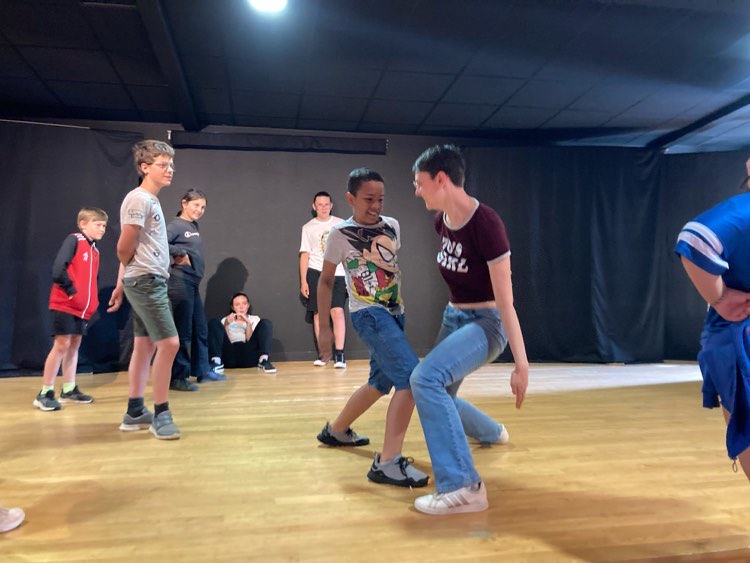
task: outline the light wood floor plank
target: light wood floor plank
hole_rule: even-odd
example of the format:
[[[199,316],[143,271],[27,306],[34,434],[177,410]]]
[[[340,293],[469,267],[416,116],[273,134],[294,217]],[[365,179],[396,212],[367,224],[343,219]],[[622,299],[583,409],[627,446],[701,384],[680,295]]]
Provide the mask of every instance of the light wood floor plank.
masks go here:
[[[354,563],[361,561],[750,561],[750,487],[742,473],[733,474],[723,446],[724,425],[719,412],[701,409],[699,374],[694,365],[618,366],[532,365],[532,383],[525,407],[517,412],[510,397],[507,365],[489,365],[467,379],[460,393],[507,425],[512,443],[499,447],[473,449],[477,466],[487,485],[491,507],[486,513],[434,518],[413,511],[413,498],[433,489],[411,490],[372,484],[364,477],[381,442],[387,400],[382,400],[354,426],[373,440],[369,447],[337,450],[318,445],[314,435],[366,378],[367,362],[353,360],[345,371],[297,362],[279,364],[276,377],[249,370],[230,371],[228,381],[205,384],[198,393],[171,393],[170,402],[184,438],[174,442],[157,441],[148,432],[124,433],[117,430],[127,400],[126,373],[78,377],[81,388],[97,397],[93,405],[65,405],[61,412],[40,412],[30,405],[42,378],[0,379],[3,406],[0,416],[0,504],[24,507],[28,520],[16,531],[0,535],[0,561],[309,561]],[[416,413],[403,450],[425,472],[432,472]]]

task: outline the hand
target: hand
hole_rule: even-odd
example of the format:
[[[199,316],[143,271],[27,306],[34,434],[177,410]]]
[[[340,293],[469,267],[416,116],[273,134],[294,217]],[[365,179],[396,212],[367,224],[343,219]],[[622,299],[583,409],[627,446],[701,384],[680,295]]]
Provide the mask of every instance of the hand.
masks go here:
[[[523,367],[515,366],[515,367],[511,374],[510,385],[513,393],[516,398],[516,408],[520,409],[524,400],[528,384],[528,366]]]
[[[175,256],[173,262],[174,265],[178,265],[180,266],[184,265],[191,266],[189,255],[185,254],[187,255],[181,256]]]
[[[309,298],[309,287],[307,283],[308,282],[303,282],[300,288],[300,292],[305,298]]]
[[[111,295],[110,299],[108,303],[110,306],[107,310],[108,313],[116,312],[122,304],[123,298],[123,287],[121,283],[118,283]]]
[[[721,317],[730,322],[738,322],[743,321],[750,316],[750,294],[734,289],[726,288],[722,297],[713,307]]]

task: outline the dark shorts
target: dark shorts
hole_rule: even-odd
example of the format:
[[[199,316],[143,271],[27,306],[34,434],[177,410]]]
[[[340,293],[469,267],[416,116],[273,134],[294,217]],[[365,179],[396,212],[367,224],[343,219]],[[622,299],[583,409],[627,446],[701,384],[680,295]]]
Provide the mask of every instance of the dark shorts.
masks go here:
[[[88,320],[75,316],[71,314],[55,310],[51,310],[53,323],[53,336],[62,335],[80,335],[84,336],[87,334],[88,326]]]
[[[321,272],[308,267],[306,279],[309,289],[309,297],[307,301],[306,309],[308,312],[315,313],[318,311],[317,296],[317,287]],[[345,280],[345,276],[336,276],[333,288],[331,308],[344,308],[348,297]]]
[[[148,336],[154,342],[168,338],[178,336],[170,306],[167,289],[167,279],[157,275],[143,275],[123,279],[124,291],[132,309],[133,331],[135,336]]]

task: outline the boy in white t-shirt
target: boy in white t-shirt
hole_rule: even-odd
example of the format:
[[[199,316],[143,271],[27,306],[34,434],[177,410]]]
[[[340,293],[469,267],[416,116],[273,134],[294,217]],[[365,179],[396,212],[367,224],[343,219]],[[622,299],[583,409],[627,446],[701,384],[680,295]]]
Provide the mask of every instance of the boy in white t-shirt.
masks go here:
[[[315,194],[312,207],[314,217],[303,226],[299,253],[300,283],[300,293],[306,306],[308,322],[312,322],[317,346],[320,330],[317,296],[317,285],[323,266],[323,259],[328,235],[331,228],[344,220],[331,215],[333,205],[329,193],[322,191]],[[339,265],[336,270],[330,313],[334,337],[334,368],[346,368],[344,352],[346,325],[344,310],[347,298],[344,269]],[[325,366],[326,362],[321,359],[324,351],[318,349],[319,356],[314,362],[314,366]]]

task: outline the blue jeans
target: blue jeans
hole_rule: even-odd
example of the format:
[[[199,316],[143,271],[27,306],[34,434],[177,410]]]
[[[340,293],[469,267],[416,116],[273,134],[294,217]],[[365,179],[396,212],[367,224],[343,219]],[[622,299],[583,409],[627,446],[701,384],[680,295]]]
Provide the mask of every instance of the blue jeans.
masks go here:
[[[368,384],[383,394],[388,394],[393,386],[397,390],[408,389],[410,376],[414,368],[420,362],[404,335],[404,315],[392,315],[384,308],[377,306],[372,306],[361,310],[351,313],[352,324],[360,337],[368,347],[370,354],[370,373]]]
[[[494,420],[466,401],[455,396],[464,378],[487,362],[494,360],[504,348],[507,341],[498,312],[495,308],[472,309],[457,309],[449,304],[445,310],[436,345],[415,369],[410,378],[413,394],[432,463],[437,492],[449,492],[479,482],[480,478],[474,466],[466,435],[488,442],[494,441],[499,437],[500,427]]]
[[[209,372],[208,343],[208,330],[204,309],[199,292],[199,285],[178,275],[172,275],[168,281],[168,294],[175,324],[179,338],[179,348],[172,366],[171,380],[186,379],[191,375],[198,377],[204,375]]]

